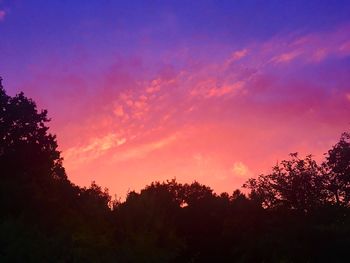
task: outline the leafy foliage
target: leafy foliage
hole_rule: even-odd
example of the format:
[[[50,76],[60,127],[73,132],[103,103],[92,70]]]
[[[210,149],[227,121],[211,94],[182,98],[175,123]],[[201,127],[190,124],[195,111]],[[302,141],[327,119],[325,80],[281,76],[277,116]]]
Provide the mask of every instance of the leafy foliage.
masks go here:
[[[329,180],[329,185],[328,189],[332,192],[337,203],[342,205],[349,206],[350,202],[350,133],[343,133],[338,143],[329,150],[324,165],[328,172]]]
[[[292,156],[291,160],[285,160],[273,167],[272,173],[267,175],[261,175],[256,179],[249,179],[245,186],[246,187],[251,189],[251,197],[258,200],[267,208],[281,208],[292,209],[304,212],[308,212],[314,210],[327,203],[330,194],[325,187],[327,178],[324,175],[323,169],[313,160],[311,154],[304,159],[299,159],[297,152],[290,155]]]

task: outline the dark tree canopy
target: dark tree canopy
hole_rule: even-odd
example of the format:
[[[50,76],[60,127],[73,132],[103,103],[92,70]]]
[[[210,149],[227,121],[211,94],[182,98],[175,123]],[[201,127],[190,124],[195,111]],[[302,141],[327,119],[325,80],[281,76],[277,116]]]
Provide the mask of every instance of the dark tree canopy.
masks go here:
[[[326,205],[349,206],[350,198],[350,133],[343,133],[338,143],[331,148],[326,155],[326,160],[320,165],[309,155],[304,159],[300,159],[297,153],[293,153],[290,160],[285,160],[273,167],[272,173],[265,175],[261,175],[256,178],[249,179],[244,186],[251,190],[250,197],[260,202],[266,208],[283,208],[296,210],[306,212],[314,210]]]
[[[325,204],[328,202],[330,194],[325,187],[326,181],[322,167],[320,166],[313,160],[311,154],[304,159],[300,159],[297,153],[293,153],[291,156],[291,160],[285,160],[273,167],[272,173],[267,175],[261,175],[256,179],[249,179],[245,185],[247,188],[251,189],[251,197],[260,201],[265,208],[281,208],[292,209],[304,212],[312,211]]]
[[[88,248],[97,245],[91,240],[97,240],[107,232],[108,217],[110,212],[108,205],[110,196],[94,183],[88,188],[80,188],[74,185],[68,180],[65,172],[55,136],[49,133],[47,111],[38,111],[35,102],[20,93],[12,97],[7,95],[1,83],[0,91],[0,203],[2,210],[0,216],[0,248],[0,261],[32,262],[49,262],[53,257],[62,262],[67,262],[76,257],[84,258],[81,251],[87,254]],[[101,252],[95,247],[90,254]],[[90,243],[85,243],[90,237]],[[80,234],[85,238],[79,238]],[[46,254],[42,252],[46,250]]]
[[[55,136],[49,133],[47,124],[49,120],[47,116],[47,111],[38,111],[35,102],[20,93],[13,97],[7,95],[1,83],[0,90],[0,139],[1,195],[1,204],[9,209],[4,211],[4,215],[8,213],[22,213],[22,215],[28,216],[35,212],[39,214],[45,209],[49,211],[54,203],[59,199],[68,198],[67,189],[73,190],[70,183],[67,179],[65,171],[62,165],[62,161]],[[42,207],[38,207],[38,202],[41,202]]]
[[[338,204],[349,206],[350,202],[350,133],[343,133],[338,143],[329,150],[326,156],[326,161],[324,165],[327,170],[329,178],[329,189],[333,194],[335,199]]]
[[[57,179],[66,180],[66,175],[62,166],[62,160],[60,153],[57,149],[56,137],[48,132],[48,126],[46,125],[49,121],[46,110],[38,112],[35,102],[25,97],[23,93],[19,93],[14,98],[7,95],[1,83],[0,85],[0,139],[0,153],[2,163],[2,167],[7,166],[11,169],[25,169],[28,171],[46,176],[50,176]],[[37,166],[40,162],[40,167]]]

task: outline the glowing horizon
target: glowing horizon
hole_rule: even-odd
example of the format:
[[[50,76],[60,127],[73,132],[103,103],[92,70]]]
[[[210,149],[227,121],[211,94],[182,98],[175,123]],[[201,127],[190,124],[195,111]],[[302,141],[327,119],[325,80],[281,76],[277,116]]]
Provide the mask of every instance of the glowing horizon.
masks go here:
[[[37,103],[39,108],[48,109],[51,118],[50,131],[57,135],[69,179],[80,185],[89,185],[92,180],[123,198],[128,190],[138,190],[151,182],[175,178],[180,182],[198,181],[211,187],[217,192],[231,192],[242,185],[248,178],[266,172],[279,160],[285,159],[290,152],[300,152],[302,156],[311,153],[318,159],[336,142],[342,132],[349,129],[350,98],[350,5],[345,3],[331,4],[312,2],[307,7],[300,1],[290,4],[228,3],[214,4],[210,1],[196,4],[133,4],[90,1],[71,4],[58,2],[30,4],[23,1],[0,1],[0,34],[4,39],[0,44],[3,55],[0,64],[0,73],[4,78],[4,85],[11,95],[22,90]],[[329,19],[324,21],[325,13]]]

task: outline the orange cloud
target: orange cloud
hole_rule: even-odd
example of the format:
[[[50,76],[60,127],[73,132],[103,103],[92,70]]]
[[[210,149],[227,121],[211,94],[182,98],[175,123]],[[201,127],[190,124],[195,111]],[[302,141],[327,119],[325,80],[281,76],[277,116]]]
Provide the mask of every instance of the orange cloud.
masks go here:
[[[125,115],[124,111],[123,106],[120,105],[116,106],[116,107],[113,112],[114,112],[115,115],[119,117],[123,117]]]
[[[249,173],[249,170],[247,166],[241,162],[235,162],[233,165],[232,171],[235,175],[244,177],[248,178],[247,177]]]

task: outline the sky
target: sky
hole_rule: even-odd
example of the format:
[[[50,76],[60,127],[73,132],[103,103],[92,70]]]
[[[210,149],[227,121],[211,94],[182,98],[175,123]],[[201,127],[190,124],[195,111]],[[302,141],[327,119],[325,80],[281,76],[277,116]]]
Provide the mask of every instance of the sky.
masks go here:
[[[36,101],[39,108],[49,109],[50,131],[56,135],[69,179],[80,186],[88,186],[93,181],[109,190],[112,195],[124,198],[128,191],[139,190],[153,181],[162,181],[173,178],[182,183],[198,181],[211,187],[218,193],[225,191],[231,193],[249,178],[268,172],[277,162],[287,158],[289,153],[298,152],[303,156],[312,153],[317,160],[322,160],[324,154],[338,140],[341,133],[350,129],[350,1],[204,1],[173,1],[49,0],[0,0],[0,74],[4,79],[3,84],[9,94],[13,95],[21,91]]]

